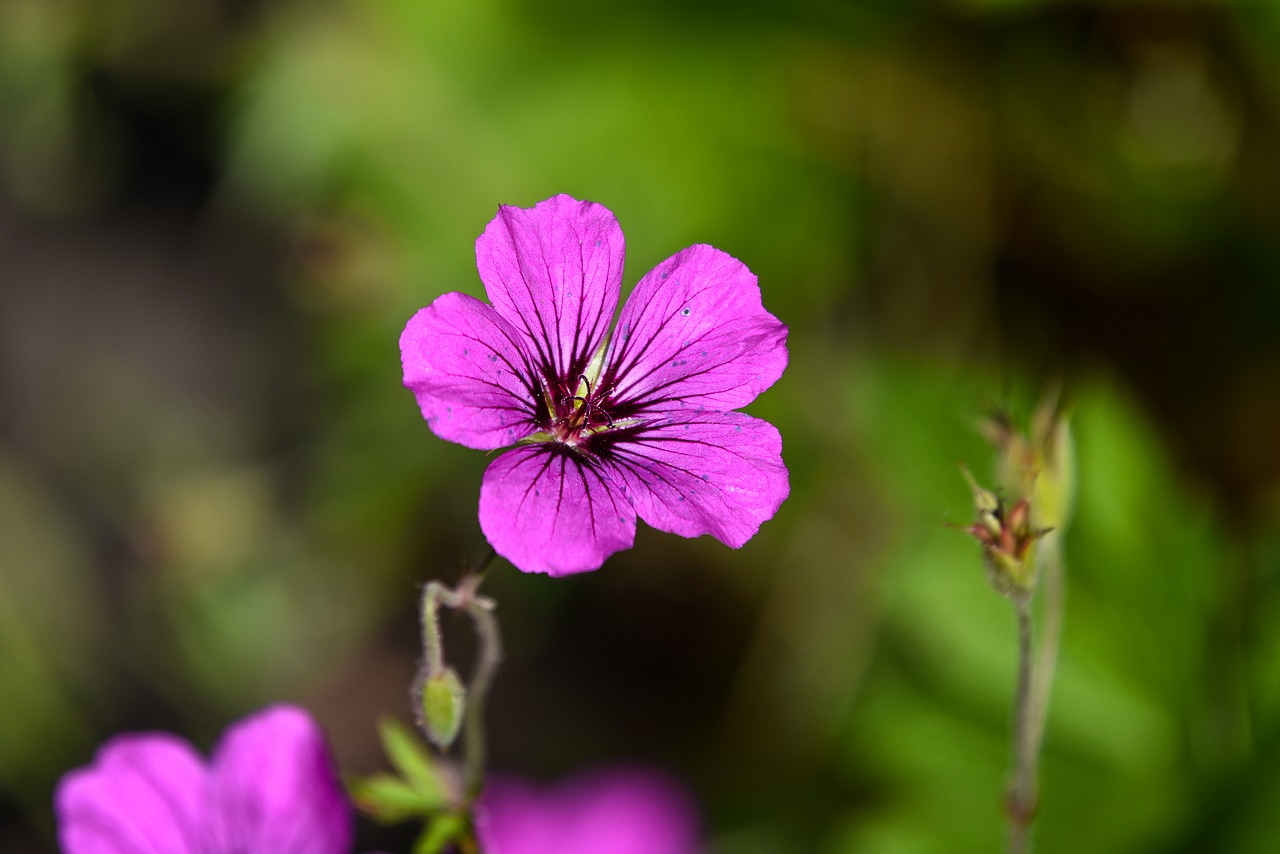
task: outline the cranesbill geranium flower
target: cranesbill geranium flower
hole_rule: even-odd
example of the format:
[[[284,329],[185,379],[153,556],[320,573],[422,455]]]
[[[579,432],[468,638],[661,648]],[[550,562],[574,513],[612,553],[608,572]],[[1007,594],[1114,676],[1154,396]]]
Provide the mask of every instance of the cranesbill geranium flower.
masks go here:
[[[694,854],[698,849],[697,815],[691,798],[676,781],[652,769],[619,767],[584,772],[547,788],[501,775],[489,781],[476,807],[476,829],[485,854]]]
[[[597,569],[610,554],[633,545],[637,515],[655,528],[689,537],[710,534],[732,547],[741,547],[775,512],[790,490],[778,431],[766,422],[732,410],[746,405],[781,376],[786,364],[786,327],[763,308],[756,278],[740,261],[708,245],[694,245],[667,259],[640,280],[622,310],[612,337],[607,333],[619,300],[624,256],[624,237],[613,214],[602,206],[560,195],[527,209],[503,206],[476,243],[477,263],[491,306],[461,293],[445,294],[411,318],[400,340],[405,385],[413,391],[430,428],[442,438],[485,451],[514,445],[489,465],[480,487],[479,524],[494,549],[521,569],[558,575]]]
[[[59,784],[55,797],[60,843],[65,854],[348,854],[352,843],[353,817],[321,730],[304,710],[281,704],[253,715],[228,728],[207,764],[187,741],[164,732],[120,735],[102,745],[92,765],[69,772]]]

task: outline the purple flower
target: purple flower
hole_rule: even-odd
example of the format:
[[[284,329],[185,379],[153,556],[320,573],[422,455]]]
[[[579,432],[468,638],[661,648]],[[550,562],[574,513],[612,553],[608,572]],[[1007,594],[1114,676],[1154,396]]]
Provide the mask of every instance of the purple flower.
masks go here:
[[[162,732],[116,736],[101,747],[92,765],[69,772],[59,784],[54,800],[62,850],[72,854],[347,854],[353,839],[353,817],[321,730],[304,710],[279,704],[244,719],[226,730],[207,764],[186,740]]]
[[[504,206],[476,242],[477,264],[492,306],[460,293],[446,293],[411,318],[400,340],[405,385],[413,391],[428,425],[439,437],[485,451],[515,445],[490,464],[480,485],[480,527],[496,551],[522,570],[560,575],[597,569],[610,554],[633,545],[637,515],[655,528],[689,537],[706,534],[739,548],[774,514],[790,490],[778,432],[771,424],[731,410],[744,406],[778,379],[786,366],[786,327],[763,308],[756,278],[740,261],[708,245],[694,245],[672,256],[641,279],[622,310],[611,339],[608,332],[620,295],[625,241],[614,215],[602,206],[560,195],[527,209]]]
[[[691,800],[679,783],[650,769],[606,769],[581,774],[545,790],[514,779],[498,777],[489,781],[475,811],[477,832],[485,854],[694,854],[697,849],[697,816]]]

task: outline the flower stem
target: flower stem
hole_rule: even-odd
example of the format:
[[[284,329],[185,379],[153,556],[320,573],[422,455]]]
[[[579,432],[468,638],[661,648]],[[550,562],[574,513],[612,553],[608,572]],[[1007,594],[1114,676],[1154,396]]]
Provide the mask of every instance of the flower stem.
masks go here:
[[[1018,622],[1018,665],[1014,709],[1014,768],[1006,799],[1006,809],[1010,825],[1009,854],[1021,854],[1030,850],[1030,828],[1035,814],[1037,797],[1036,786],[1038,746],[1036,727],[1033,722],[1032,691],[1033,665],[1031,603],[1029,595],[1013,597]]]
[[[1014,599],[1018,622],[1019,654],[1017,685],[1015,697],[1014,770],[1007,796],[1007,807],[1010,824],[1010,853],[1017,854],[1030,850],[1030,830],[1038,805],[1038,763],[1043,741],[1061,636],[1065,592],[1062,556],[1057,535],[1045,540],[1045,560],[1041,570],[1042,601],[1041,612],[1042,621],[1038,649],[1033,651],[1031,596]]]
[[[469,691],[468,701],[464,716],[464,756],[466,801],[471,804],[479,795],[482,787],[486,755],[486,746],[483,723],[483,710],[491,684],[502,659],[501,637],[494,613],[495,604],[492,599],[474,594],[474,587],[478,586],[484,576],[476,575],[466,608],[474,624],[479,642],[479,650]]]
[[[1064,602],[1063,566],[1058,533],[1051,533],[1044,542],[1046,559],[1042,572],[1043,595],[1041,613],[1042,621],[1038,654],[1032,676],[1030,718],[1028,739],[1032,751],[1038,757],[1042,744],[1061,637]]]

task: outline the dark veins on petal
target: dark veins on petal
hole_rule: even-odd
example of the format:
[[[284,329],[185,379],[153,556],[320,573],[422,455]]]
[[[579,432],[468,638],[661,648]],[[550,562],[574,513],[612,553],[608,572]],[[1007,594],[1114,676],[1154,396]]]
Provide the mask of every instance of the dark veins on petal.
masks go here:
[[[688,317],[687,302],[698,297],[700,292],[693,292],[669,309],[657,328],[640,340],[632,336],[629,323],[624,323],[616,351],[612,355],[601,384],[610,388],[628,388],[628,400],[615,402],[615,407],[632,415],[649,407],[694,396],[703,396],[714,391],[729,391],[731,387],[709,389],[694,379],[700,375],[712,373],[741,357],[736,349],[710,345],[710,339],[720,337],[719,333],[701,332],[683,341],[676,352],[674,361],[648,359],[648,364],[642,367],[653,348],[661,346],[667,330],[678,317]],[[664,366],[684,367],[690,359],[695,359],[699,369],[677,372],[661,382],[653,382],[653,375]],[[708,361],[708,354],[714,348],[718,361]],[[744,329],[739,334],[750,335],[752,331]],[[682,394],[680,386],[688,386]]]

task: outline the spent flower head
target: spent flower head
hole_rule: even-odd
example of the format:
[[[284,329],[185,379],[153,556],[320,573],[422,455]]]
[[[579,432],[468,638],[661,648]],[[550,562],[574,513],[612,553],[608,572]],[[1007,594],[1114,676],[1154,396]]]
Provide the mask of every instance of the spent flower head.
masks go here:
[[[1057,390],[1051,390],[1043,396],[1033,413],[1026,431],[1019,430],[1009,412],[994,408],[981,423],[981,431],[996,451],[996,480],[1004,493],[1029,500],[1033,512],[1032,524],[1058,531],[1065,530],[1069,522],[1074,498],[1074,451],[1068,415],[1060,404]]]
[[[1012,598],[1027,597],[1034,592],[1037,576],[1034,552],[1035,543],[1047,533],[1048,529],[1031,527],[1031,502],[1021,497],[1010,507],[995,493],[981,487],[965,468],[964,473],[973,493],[976,515],[974,523],[964,529],[981,543],[990,581],[997,591]]]
[[[624,257],[624,238],[614,215],[603,206],[559,195],[528,209],[503,206],[476,243],[477,265],[491,305],[460,293],[447,293],[413,316],[400,338],[405,385],[412,390],[430,428],[442,438],[485,451],[511,447],[490,464],[481,483],[479,509],[480,527],[495,550],[522,570],[560,575],[597,569],[609,555],[633,545],[637,515],[655,528],[688,537],[710,534],[733,548],[745,544],[790,492],[778,431],[766,422],[732,410],[745,406],[780,377],[787,363],[786,327],[763,308],[756,278],[740,261],[708,245],[694,245],[672,256],[642,278],[623,307],[612,337],[608,330],[619,301]]]
[[[60,844],[65,854],[140,854],[147,851],[168,854],[348,854],[353,838],[353,816],[322,733],[312,718],[300,708],[278,704],[246,718],[227,729],[207,764],[187,741],[164,732],[118,735],[101,746],[92,765],[70,771],[60,782],[54,798]]]

